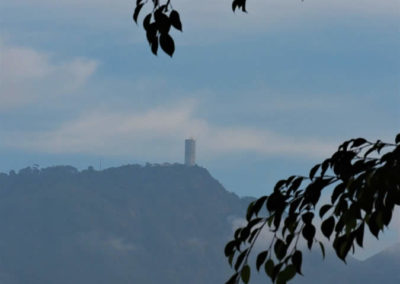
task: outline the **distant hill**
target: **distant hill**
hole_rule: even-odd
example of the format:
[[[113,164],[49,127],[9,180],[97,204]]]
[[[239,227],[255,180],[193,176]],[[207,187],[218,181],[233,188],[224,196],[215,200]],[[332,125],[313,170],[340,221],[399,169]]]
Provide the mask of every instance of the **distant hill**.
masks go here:
[[[43,169],[27,168],[16,173],[0,174],[0,284],[69,284],[73,283],[120,284],[131,283],[202,284],[224,283],[231,271],[223,255],[224,244],[231,238],[234,224],[239,222],[252,198],[240,198],[227,190],[203,168],[197,166],[189,167],[178,164],[170,165],[130,165],[98,171],[91,168],[81,171],[69,166],[60,166]],[[320,255],[305,254],[305,275],[293,283],[340,283],[379,283],[400,283],[398,269],[400,262],[400,253],[389,256],[384,252],[362,263],[352,259],[347,267],[333,257],[322,263]],[[254,284],[269,283],[263,274],[259,279],[254,273]]]
[[[177,165],[144,166],[132,165],[98,171],[91,169],[80,171],[68,166],[61,166],[42,169],[27,168],[15,173],[0,175],[0,283],[58,283],[186,283],[223,283],[230,271],[222,254],[224,245],[232,233],[232,222],[239,216],[243,216],[249,200],[244,200],[229,192],[203,168]]]

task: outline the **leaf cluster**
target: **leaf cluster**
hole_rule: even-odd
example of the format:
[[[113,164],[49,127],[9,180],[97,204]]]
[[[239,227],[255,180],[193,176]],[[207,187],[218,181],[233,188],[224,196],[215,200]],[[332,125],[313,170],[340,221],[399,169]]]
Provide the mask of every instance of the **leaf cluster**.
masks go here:
[[[167,0],[162,5],[159,0],[151,0],[153,4],[152,10],[153,11],[146,15],[143,21],[143,27],[146,32],[146,36],[151,50],[154,55],[157,55],[159,47],[167,54],[172,57],[175,50],[175,44],[173,39],[169,33],[171,26],[180,31],[182,31],[182,25],[179,13],[172,8],[171,0]],[[137,24],[139,15],[143,7],[150,1],[148,0],[137,0],[133,14],[133,20]],[[232,5],[232,10],[240,9],[244,12],[246,12],[246,0],[233,0]]]
[[[320,248],[323,256],[325,256],[325,248],[323,243],[315,237],[318,230],[325,238],[332,239],[333,248],[339,258],[345,262],[350,249],[354,252],[356,245],[363,247],[364,234],[367,229],[377,238],[382,231],[390,224],[394,207],[400,205],[400,133],[393,144],[380,141],[370,142],[363,138],[352,139],[344,142],[332,156],[312,168],[307,176],[293,176],[277,182],[271,195],[262,197],[249,204],[246,215],[247,224],[235,231],[233,239],[225,245],[225,255],[235,271],[226,284],[232,284],[242,282],[248,283],[250,279],[251,269],[248,261],[254,245],[262,231],[268,230],[274,234],[268,248],[257,254],[256,263],[256,269],[265,271],[266,275],[275,283],[283,284],[288,282],[297,275],[301,273],[303,254],[298,245],[299,240],[304,240],[310,251],[316,243]],[[332,187],[331,201],[325,204],[320,204],[321,192]],[[316,224],[316,214],[322,219],[322,223]],[[260,212],[267,212],[262,217]]]
[[[175,9],[174,11],[169,0],[164,4],[160,4],[159,0],[152,0],[153,4],[153,10],[145,16],[143,22],[143,27],[146,32],[146,36],[152,52],[156,56],[159,48],[160,47],[167,54],[172,57],[175,50],[175,44],[173,39],[170,34],[171,27],[172,27],[182,32],[182,25],[179,14]],[[143,7],[149,0],[137,0],[133,15],[133,20],[137,23],[139,15]]]

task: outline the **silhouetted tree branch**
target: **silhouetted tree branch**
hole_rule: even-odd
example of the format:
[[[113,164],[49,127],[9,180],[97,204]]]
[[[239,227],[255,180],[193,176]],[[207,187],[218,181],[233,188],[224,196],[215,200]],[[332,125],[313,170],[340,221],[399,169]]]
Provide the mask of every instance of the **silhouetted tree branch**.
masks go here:
[[[338,257],[344,261],[350,250],[355,250],[355,246],[363,247],[363,242],[365,230],[369,230],[376,238],[390,223],[395,206],[400,204],[400,134],[398,134],[394,143],[385,143],[379,140],[375,142],[370,142],[363,138],[354,139],[344,142],[332,156],[311,169],[308,176],[292,176],[287,179],[277,182],[271,195],[262,197],[250,204],[246,213],[247,225],[236,230],[233,239],[225,246],[225,254],[230,264],[236,271],[226,283],[249,283],[251,270],[249,262],[249,256],[252,252],[255,243],[263,230],[268,229],[273,233],[273,238],[268,248],[257,254],[255,266],[257,270],[263,269],[269,278],[275,283],[286,283],[298,274],[302,274],[302,252],[298,245],[299,239],[304,239],[310,251],[316,243],[320,246],[323,256],[325,256],[325,248],[323,243],[315,237],[319,230],[326,239],[332,238],[332,246]],[[332,189],[329,203],[321,204],[321,192],[328,189]],[[323,221],[319,226],[315,221],[317,212]]]
[[[182,31],[182,25],[179,13],[172,8],[171,0],[136,0],[136,4],[133,15],[133,19],[137,24],[139,15],[143,8],[147,3],[152,4],[152,11],[145,16],[143,22],[143,27],[146,32],[146,36],[151,50],[154,55],[157,55],[159,45],[163,51],[172,57],[175,50],[175,46],[174,41],[170,34],[169,34],[171,26],[180,31]],[[232,5],[232,10],[240,9],[244,12],[246,12],[246,0],[233,0]]]

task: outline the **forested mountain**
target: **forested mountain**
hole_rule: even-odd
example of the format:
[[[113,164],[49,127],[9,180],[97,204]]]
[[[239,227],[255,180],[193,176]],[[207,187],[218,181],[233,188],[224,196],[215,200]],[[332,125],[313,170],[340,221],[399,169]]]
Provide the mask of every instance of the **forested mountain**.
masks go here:
[[[116,283],[162,283],[171,284],[224,283],[231,271],[223,255],[224,245],[231,236],[235,225],[242,217],[251,198],[241,198],[229,192],[203,168],[197,166],[189,167],[178,164],[170,165],[131,165],[97,171],[92,168],[81,171],[69,166],[60,166],[41,169],[27,168],[16,173],[0,174],[0,284],[25,284]],[[386,283],[398,283],[400,252],[389,257],[385,252],[363,263],[353,260],[347,267],[332,257],[322,263],[320,255],[305,254],[305,278],[299,279],[299,283],[334,283],[339,280],[343,283],[373,283],[386,279]],[[327,274],[332,282],[320,282]],[[264,276],[261,281],[251,283],[269,283]]]
[[[228,267],[223,256],[223,245],[232,233],[232,223],[238,216],[242,216],[249,201],[228,192],[204,168],[176,165],[145,166],[133,165],[99,171],[89,169],[80,172],[70,166],[61,166],[42,169],[26,168],[16,173],[0,174],[0,283],[158,283],[222,283],[228,274]]]

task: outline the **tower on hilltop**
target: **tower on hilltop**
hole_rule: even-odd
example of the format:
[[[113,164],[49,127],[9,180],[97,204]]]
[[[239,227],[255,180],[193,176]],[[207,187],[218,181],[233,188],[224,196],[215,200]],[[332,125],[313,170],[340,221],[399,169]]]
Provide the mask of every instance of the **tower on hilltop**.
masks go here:
[[[192,138],[190,138],[185,140],[185,165],[188,166],[194,166],[195,164],[195,147],[196,141]]]

